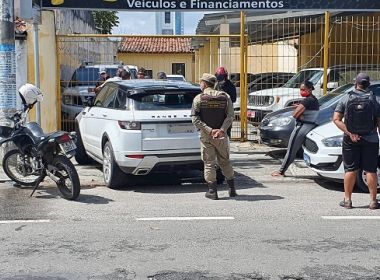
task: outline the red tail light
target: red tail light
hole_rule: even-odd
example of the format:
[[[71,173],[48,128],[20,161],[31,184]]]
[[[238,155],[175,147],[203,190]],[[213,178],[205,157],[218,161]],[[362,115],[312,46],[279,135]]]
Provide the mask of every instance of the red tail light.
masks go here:
[[[71,141],[71,139],[69,135],[67,134],[65,134],[61,136],[57,139],[57,142],[62,143],[63,143]]]
[[[128,158],[141,159],[145,158],[144,157],[144,155],[127,155]]]

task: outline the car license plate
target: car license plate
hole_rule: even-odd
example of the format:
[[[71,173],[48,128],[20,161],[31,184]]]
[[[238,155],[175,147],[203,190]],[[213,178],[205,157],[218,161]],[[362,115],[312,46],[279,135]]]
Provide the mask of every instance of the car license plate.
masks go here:
[[[193,124],[168,124],[168,133],[193,133],[195,132],[195,128]]]
[[[76,149],[76,147],[75,142],[71,140],[71,141],[63,143],[60,144],[60,146],[64,153],[67,153],[72,151]]]
[[[306,154],[303,155],[303,157],[305,162],[309,167],[311,162],[311,161],[309,156]]]
[[[248,117],[255,118],[255,111],[247,111],[247,113]]]

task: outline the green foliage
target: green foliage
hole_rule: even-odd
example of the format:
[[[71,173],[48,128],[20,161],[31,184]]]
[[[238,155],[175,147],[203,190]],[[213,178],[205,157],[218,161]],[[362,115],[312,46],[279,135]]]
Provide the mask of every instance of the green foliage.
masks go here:
[[[100,30],[101,34],[111,34],[113,26],[118,26],[119,22],[119,18],[116,11],[93,11],[92,13],[94,18],[96,27]]]

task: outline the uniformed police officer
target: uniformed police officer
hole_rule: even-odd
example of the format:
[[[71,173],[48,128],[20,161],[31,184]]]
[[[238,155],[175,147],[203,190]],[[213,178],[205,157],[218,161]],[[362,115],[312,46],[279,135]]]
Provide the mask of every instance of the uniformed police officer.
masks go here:
[[[193,101],[192,112],[192,121],[196,128],[200,130],[201,149],[202,159],[204,163],[204,176],[209,188],[208,192],[205,194],[206,198],[215,200],[218,199],[216,179],[216,169],[215,167],[216,159],[227,181],[229,188],[229,196],[233,197],[237,196],[234,183],[234,172],[229,157],[229,140],[226,134],[227,130],[233,122],[234,114],[232,102],[229,96],[225,92],[215,90],[216,77],[212,74],[204,73],[200,81],[200,86],[203,93],[196,96]]]

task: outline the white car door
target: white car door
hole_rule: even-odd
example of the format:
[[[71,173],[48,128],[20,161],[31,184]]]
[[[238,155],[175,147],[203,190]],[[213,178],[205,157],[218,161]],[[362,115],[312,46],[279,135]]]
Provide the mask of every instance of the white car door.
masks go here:
[[[102,139],[108,120],[110,112],[114,106],[114,102],[116,94],[118,90],[117,86],[110,83],[109,85],[105,85],[103,89],[99,92],[94,102],[94,106],[90,108],[86,114],[86,119],[84,127],[84,138],[86,143],[85,147],[87,151],[100,159],[102,158],[102,150],[101,143]]]

